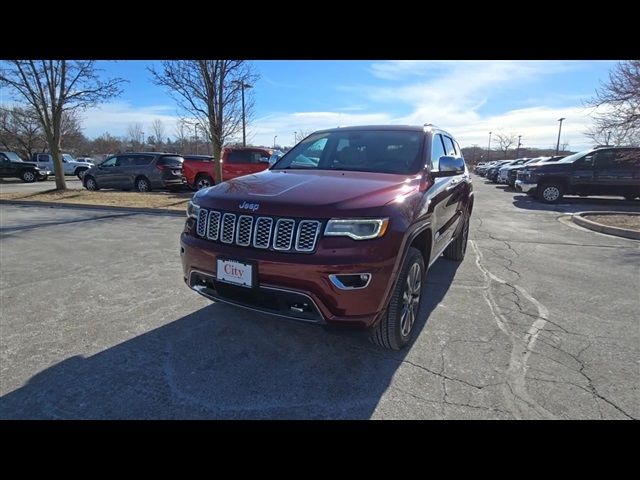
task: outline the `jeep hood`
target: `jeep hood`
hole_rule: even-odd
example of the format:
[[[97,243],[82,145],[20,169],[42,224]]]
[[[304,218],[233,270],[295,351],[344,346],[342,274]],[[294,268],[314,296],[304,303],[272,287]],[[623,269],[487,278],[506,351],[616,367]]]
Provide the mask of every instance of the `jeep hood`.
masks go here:
[[[413,176],[367,172],[283,170],[267,170],[259,173],[236,178],[212,187],[202,190],[194,195],[194,200],[203,207],[242,212],[240,204],[259,204],[256,209],[246,211],[256,214],[327,217],[338,214],[365,214],[375,215],[374,211],[395,200],[399,197],[408,195],[417,190],[421,175]]]

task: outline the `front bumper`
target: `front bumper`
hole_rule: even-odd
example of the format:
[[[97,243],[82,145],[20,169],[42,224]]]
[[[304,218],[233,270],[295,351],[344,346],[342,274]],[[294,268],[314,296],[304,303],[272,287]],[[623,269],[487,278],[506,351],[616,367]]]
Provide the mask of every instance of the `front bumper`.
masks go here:
[[[526,183],[522,180],[517,180],[516,179],[515,184],[516,189],[521,191],[525,193],[528,193],[533,191],[537,189],[537,183]]]
[[[208,298],[220,300],[247,308],[290,318],[318,323],[366,328],[371,326],[376,322],[384,308],[395,265],[396,255],[391,255],[387,258],[378,258],[373,262],[367,262],[352,255],[338,256],[330,250],[323,251],[319,248],[314,254],[275,253],[210,242],[183,232],[180,240],[184,279],[189,287]],[[232,289],[216,281],[216,267],[218,257],[252,260],[257,268],[257,288],[247,289],[240,287]],[[329,274],[351,274],[369,272],[372,276],[366,288],[348,290],[340,289],[330,281]],[[296,306],[301,307],[306,297],[309,308],[301,314]],[[205,276],[207,285],[198,285],[193,279]]]

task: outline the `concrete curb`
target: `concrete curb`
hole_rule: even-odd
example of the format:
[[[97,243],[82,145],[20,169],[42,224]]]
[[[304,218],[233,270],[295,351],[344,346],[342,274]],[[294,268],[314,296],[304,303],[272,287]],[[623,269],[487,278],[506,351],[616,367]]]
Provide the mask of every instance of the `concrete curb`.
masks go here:
[[[585,211],[574,213],[571,217],[574,223],[585,228],[603,233],[636,240],[640,240],[640,231],[604,225],[584,218],[584,215],[611,215],[615,214],[632,215],[640,216],[640,213],[620,211]]]
[[[56,207],[76,209],[83,209],[111,211],[134,213],[140,213],[157,214],[177,216],[186,216],[186,211],[165,209],[153,208],[141,208],[98,205],[62,203],[55,202],[33,201],[9,200],[0,200],[0,205],[15,205],[26,206],[49,207]]]

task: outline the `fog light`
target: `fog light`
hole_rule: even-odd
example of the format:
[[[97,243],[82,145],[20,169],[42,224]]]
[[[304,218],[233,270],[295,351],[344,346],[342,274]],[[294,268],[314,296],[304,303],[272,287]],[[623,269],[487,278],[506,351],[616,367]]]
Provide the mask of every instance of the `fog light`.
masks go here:
[[[333,274],[329,275],[330,280],[337,288],[345,290],[354,289],[362,289],[367,287],[371,280],[372,276],[370,273],[358,273],[354,274]]]

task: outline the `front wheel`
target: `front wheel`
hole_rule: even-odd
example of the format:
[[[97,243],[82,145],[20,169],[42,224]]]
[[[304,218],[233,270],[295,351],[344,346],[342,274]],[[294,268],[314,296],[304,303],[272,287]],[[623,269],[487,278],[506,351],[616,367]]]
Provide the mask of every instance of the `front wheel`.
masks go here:
[[[538,199],[545,203],[553,204],[558,202],[562,199],[563,195],[563,190],[561,185],[556,183],[551,182],[542,185],[538,187]]]
[[[85,180],[85,188],[90,191],[95,191],[99,188],[96,181],[92,176],[88,176]]]
[[[36,181],[37,180],[37,176],[35,172],[28,170],[24,170],[26,171],[22,172],[21,177],[22,181],[26,183],[32,183]]]
[[[370,333],[372,342],[386,349],[398,350],[406,346],[411,339],[414,325],[417,318],[420,306],[422,282],[425,276],[425,261],[420,251],[414,247],[410,247],[400,273],[388,307],[382,318]]]
[[[76,171],[76,175],[78,178],[78,179],[82,180],[88,169],[77,169]]]

